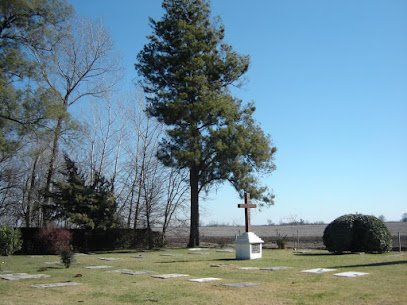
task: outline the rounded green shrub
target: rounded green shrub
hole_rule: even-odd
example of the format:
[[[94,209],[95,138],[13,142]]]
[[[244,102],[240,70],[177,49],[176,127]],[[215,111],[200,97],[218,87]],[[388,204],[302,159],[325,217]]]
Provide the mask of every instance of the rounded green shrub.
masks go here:
[[[17,229],[15,229],[6,225],[0,225],[0,254],[4,256],[8,256],[21,249],[23,241],[22,240],[21,235],[21,231]]]
[[[341,253],[345,251],[358,252],[366,252],[370,253],[374,252],[383,253],[391,250],[391,234],[389,230],[383,222],[377,218],[373,216],[357,214],[348,214],[340,217],[331,222],[325,229],[323,237],[323,242],[329,252]]]

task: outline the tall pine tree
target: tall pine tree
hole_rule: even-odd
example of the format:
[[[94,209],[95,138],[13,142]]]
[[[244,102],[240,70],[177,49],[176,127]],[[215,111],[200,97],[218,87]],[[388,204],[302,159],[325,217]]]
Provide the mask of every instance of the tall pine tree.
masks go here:
[[[191,213],[189,246],[199,245],[199,195],[202,190],[207,189],[214,184],[229,181],[238,192],[246,191],[251,193],[251,197],[265,203],[272,204],[274,196],[268,192],[267,188],[260,185],[257,176],[261,171],[270,172],[275,169],[272,159],[276,148],[271,146],[271,142],[254,120],[253,115],[255,108],[252,103],[246,104],[231,95],[229,85],[239,85],[239,80],[248,71],[250,57],[241,55],[234,51],[231,46],[223,42],[225,29],[219,18],[212,24],[209,1],[201,0],[164,0],[162,5],[166,12],[161,21],[149,20],[154,33],[149,37],[149,42],[138,55],[138,61],[135,66],[142,79],[142,83],[148,99],[148,113],[167,126],[167,136],[160,144],[159,157],[165,165],[181,169],[188,168],[190,175],[189,179],[191,191]]]

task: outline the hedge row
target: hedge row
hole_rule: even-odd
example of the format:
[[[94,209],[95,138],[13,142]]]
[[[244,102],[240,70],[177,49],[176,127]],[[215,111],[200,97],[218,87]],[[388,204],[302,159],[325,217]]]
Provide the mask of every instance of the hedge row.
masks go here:
[[[150,233],[153,241],[153,246],[157,247],[161,246],[162,236],[161,232],[149,231],[146,229],[139,229],[135,230],[129,229],[110,229],[105,231],[101,231],[78,229],[71,229],[69,230],[72,235],[72,244],[74,251],[81,252],[100,251],[124,249],[131,249],[149,246],[149,235]],[[41,228],[21,228],[23,242],[22,249],[18,252],[21,254],[47,254],[47,246],[38,238]]]

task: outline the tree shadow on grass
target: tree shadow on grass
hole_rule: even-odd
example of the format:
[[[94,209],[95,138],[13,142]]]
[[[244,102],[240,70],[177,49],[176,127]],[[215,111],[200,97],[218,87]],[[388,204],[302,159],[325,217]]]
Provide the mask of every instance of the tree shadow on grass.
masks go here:
[[[326,253],[294,253],[294,255],[299,256],[323,256],[336,255],[333,253],[329,253],[330,252]]]
[[[365,267],[369,267],[386,266],[402,264],[407,264],[407,260],[403,261],[399,261],[385,262],[378,263],[364,264],[352,265],[344,266],[340,266],[328,267],[331,268],[350,268]]]

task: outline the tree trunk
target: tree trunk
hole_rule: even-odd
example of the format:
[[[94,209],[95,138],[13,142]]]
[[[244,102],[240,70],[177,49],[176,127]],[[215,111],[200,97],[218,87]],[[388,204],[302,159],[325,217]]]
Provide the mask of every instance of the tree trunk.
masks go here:
[[[45,191],[48,195],[52,190],[52,180],[55,174],[56,162],[59,150],[59,141],[62,131],[63,117],[59,117],[57,123],[56,130],[55,128],[52,146],[52,150],[46,180],[46,184]],[[50,217],[49,212],[50,212],[48,208],[52,202],[52,198],[48,196],[46,199],[45,204],[42,209],[43,217],[42,221],[43,221],[42,225],[46,227]]]
[[[199,246],[200,242],[199,241],[199,199],[198,182],[199,178],[198,175],[198,171],[195,167],[190,170],[190,177],[191,199],[191,208],[190,231],[190,235],[188,247]]]
[[[35,185],[35,181],[37,172],[37,166],[40,159],[41,155],[39,152],[35,157],[30,179],[30,184],[27,197],[27,201],[26,222],[26,228],[30,228],[32,224],[32,214],[33,198],[32,200]]]

